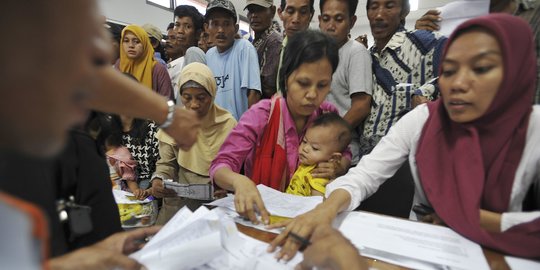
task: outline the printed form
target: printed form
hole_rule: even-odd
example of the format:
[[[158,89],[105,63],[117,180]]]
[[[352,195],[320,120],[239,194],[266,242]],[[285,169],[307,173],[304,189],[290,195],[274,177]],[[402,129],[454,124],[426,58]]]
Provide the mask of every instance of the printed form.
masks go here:
[[[480,246],[446,227],[433,225],[424,223],[363,212],[348,212],[341,214],[342,222],[338,229],[360,250],[360,253],[364,256],[415,269],[473,269],[477,270],[490,269]]]

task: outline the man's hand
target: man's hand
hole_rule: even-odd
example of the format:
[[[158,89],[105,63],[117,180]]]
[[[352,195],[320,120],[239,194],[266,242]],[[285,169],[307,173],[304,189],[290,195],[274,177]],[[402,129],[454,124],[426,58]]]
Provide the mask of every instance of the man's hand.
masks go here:
[[[157,198],[172,197],[176,196],[176,192],[173,190],[165,188],[162,180],[157,178],[156,178],[152,180],[152,186],[150,190],[150,194],[155,197]]]
[[[415,29],[422,30],[432,31],[436,31],[440,30],[440,27],[438,23],[442,20],[439,10],[428,10],[422,17],[416,21],[415,25]]]
[[[368,266],[365,260],[361,257],[357,248],[337,230],[328,225],[316,227],[312,237],[312,244],[305,249],[303,253],[304,257],[303,261],[294,268],[298,270],[305,269],[311,269],[316,266],[319,269],[332,269],[336,270],[341,269],[368,269]]]
[[[192,145],[196,142],[199,129],[201,124],[195,112],[184,109],[177,106],[174,113],[173,120],[172,124],[168,127],[163,130],[175,140],[179,148],[186,151],[190,149]]]
[[[100,242],[96,243],[94,246],[101,248],[105,250],[109,250],[113,252],[117,252],[126,255],[128,255],[142,248],[148,237],[155,235],[161,228],[161,226],[153,226],[151,227],[141,228],[137,229],[113,234]]]
[[[51,269],[57,270],[66,269],[127,269],[141,269],[142,265],[136,261],[126,256],[138,250],[143,247],[146,238],[157,233],[161,227],[156,226],[152,227],[144,228],[114,234],[103,240],[91,246],[79,249],[62,256],[49,260],[48,263]]]

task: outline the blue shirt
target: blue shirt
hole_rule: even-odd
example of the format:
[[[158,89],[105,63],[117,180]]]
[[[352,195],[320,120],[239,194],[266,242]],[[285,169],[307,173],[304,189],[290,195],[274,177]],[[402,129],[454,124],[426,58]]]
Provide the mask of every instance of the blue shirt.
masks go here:
[[[215,76],[217,87],[215,103],[227,110],[238,120],[241,116],[248,108],[248,89],[256,90],[261,92],[260,74],[257,53],[253,45],[246,40],[240,39],[236,39],[232,47],[228,50],[222,53],[218,52],[216,47],[210,49],[206,54],[207,64]]]

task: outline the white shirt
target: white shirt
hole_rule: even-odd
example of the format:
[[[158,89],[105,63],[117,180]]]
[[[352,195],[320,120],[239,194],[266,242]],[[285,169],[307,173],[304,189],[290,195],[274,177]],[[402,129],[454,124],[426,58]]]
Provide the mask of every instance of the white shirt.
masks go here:
[[[182,56],[172,61],[168,64],[167,65],[167,70],[171,79],[171,81],[174,93],[174,100],[178,100],[179,90],[179,85],[178,85],[180,74],[182,70],[184,63],[184,57]]]
[[[347,174],[338,178],[334,181],[327,185],[326,194],[327,198],[335,189],[343,189],[350,193],[351,203],[346,210],[352,211],[365,199],[377,191],[378,187],[394,174],[408,157],[410,164],[411,170],[415,184],[415,192],[413,200],[413,205],[421,203],[429,205],[419,180],[415,157],[419,139],[426,121],[429,115],[427,105],[423,104],[407,114],[392,127],[387,135],[383,137],[371,153],[363,157],[357,166],[349,170]],[[508,211],[502,214],[501,227],[503,231],[515,225],[533,220],[540,217],[540,211],[522,212],[522,204],[528,190],[533,183],[540,183],[540,135],[540,106],[535,105],[530,117],[525,146],[520,163],[516,171],[509,204]],[[416,219],[416,215],[411,210],[410,219]]]

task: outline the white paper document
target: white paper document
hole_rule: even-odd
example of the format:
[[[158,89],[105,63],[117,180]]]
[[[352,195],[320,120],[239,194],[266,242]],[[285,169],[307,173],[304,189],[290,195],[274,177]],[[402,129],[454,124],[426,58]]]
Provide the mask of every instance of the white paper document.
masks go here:
[[[457,26],[469,19],[480,16],[489,14],[489,8],[490,0],[459,0],[447,4],[439,9],[441,11],[440,15],[442,19],[440,23],[440,28],[439,32],[446,36],[449,36]]]
[[[490,269],[480,246],[456,233],[449,228],[423,223],[362,212],[348,212],[341,215],[346,215],[338,229],[360,250],[363,256],[369,257],[414,269],[473,269],[477,270]]]
[[[257,187],[260,193],[266,208],[270,214],[283,217],[288,217],[292,218],[309,211],[322,202],[322,196],[310,196],[306,197],[289,194],[284,193],[261,184],[260,183]],[[234,195],[229,194],[226,198],[219,199],[208,204],[209,205],[223,207],[235,210],[234,201]]]
[[[528,270],[536,270],[540,269],[540,261],[535,261],[527,259],[510,256],[505,256],[505,259],[510,269],[515,270],[521,270],[519,269]]]
[[[193,213],[185,206],[146,244],[144,248],[129,256],[138,261],[150,270],[185,269],[249,269],[266,270],[293,269],[295,265],[303,259],[302,254],[297,255],[292,261],[286,263],[282,261],[278,262],[271,253],[266,252],[268,244],[239,233],[232,218],[219,209],[209,210],[202,206]]]

